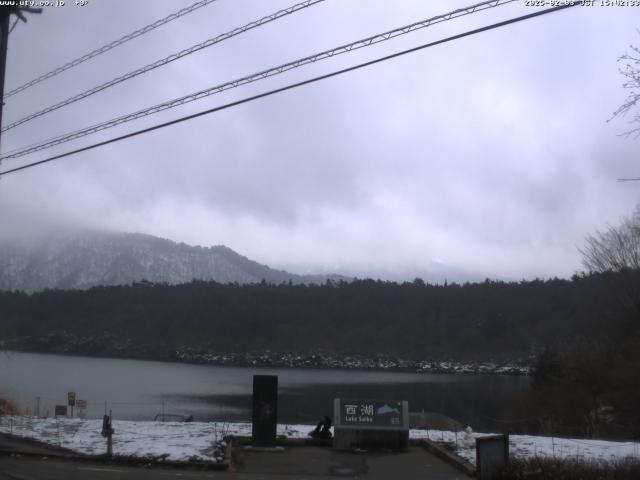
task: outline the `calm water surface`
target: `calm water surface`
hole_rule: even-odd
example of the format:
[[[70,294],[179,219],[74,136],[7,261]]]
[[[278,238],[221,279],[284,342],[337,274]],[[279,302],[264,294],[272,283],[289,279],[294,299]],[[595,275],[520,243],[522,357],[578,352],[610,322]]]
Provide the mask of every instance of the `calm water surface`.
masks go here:
[[[491,418],[500,417],[506,406],[529,385],[529,378],[520,376],[428,374],[373,371],[227,367],[160,362],[12,352],[0,352],[0,396],[6,395],[32,414],[38,406],[36,398],[40,396],[40,414],[53,413],[54,404],[66,404],[68,390],[77,392],[77,398],[87,400],[86,418],[101,417],[107,408],[118,419],[152,419],[164,410],[168,414],[191,414],[198,420],[251,420],[252,375],[257,374],[279,375],[279,420],[283,422],[312,423],[331,411],[333,397],[405,399],[409,401],[411,411],[433,411],[445,414],[477,428],[490,428],[496,426]]]

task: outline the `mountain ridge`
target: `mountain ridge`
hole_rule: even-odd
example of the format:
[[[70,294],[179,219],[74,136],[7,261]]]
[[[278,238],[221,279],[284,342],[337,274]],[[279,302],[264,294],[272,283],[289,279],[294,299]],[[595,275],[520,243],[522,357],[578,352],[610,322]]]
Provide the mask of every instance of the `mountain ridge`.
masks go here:
[[[243,256],[225,245],[195,246],[143,233],[84,230],[71,233],[36,236],[27,241],[19,241],[6,237],[0,239],[0,290],[33,292],[49,289],[86,289],[97,286],[124,285],[146,280],[155,283],[181,284],[196,280],[201,280],[244,284],[264,281],[277,284],[288,282],[296,284],[324,283],[328,280],[352,280],[342,275],[300,275],[272,268]]]

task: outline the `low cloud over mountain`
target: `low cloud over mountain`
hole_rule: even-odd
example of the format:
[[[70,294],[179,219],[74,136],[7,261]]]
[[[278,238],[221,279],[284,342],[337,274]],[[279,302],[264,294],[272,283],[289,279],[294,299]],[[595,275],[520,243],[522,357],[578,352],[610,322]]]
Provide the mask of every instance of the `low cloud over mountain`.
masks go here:
[[[180,284],[194,280],[212,280],[223,283],[252,283],[264,280],[270,283],[323,283],[328,279],[348,279],[338,275],[298,275],[274,269],[251,260],[224,246],[202,247],[188,245],[144,234],[84,231],[80,233],[36,237],[28,242],[5,238],[0,241],[0,289],[32,292],[47,289],[84,289],[101,285],[120,285],[145,280],[156,283]]]

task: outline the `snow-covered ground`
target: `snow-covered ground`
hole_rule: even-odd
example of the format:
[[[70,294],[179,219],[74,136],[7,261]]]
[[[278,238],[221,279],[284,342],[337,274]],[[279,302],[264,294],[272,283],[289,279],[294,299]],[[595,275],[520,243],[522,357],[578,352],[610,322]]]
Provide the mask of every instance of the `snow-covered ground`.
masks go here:
[[[192,460],[216,462],[222,460],[221,442],[224,435],[221,424],[208,423],[148,422],[121,421],[113,420],[113,451],[115,455],[141,457],[162,457],[171,461],[181,461]],[[0,432],[34,439],[72,450],[83,454],[96,455],[106,453],[106,438],[101,435],[102,420],[62,419],[26,417],[0,417]]]
[[[519,458],[547,457],[598,460],[620,460],[628,458],[640,459],[640,442],[618,442],[602,440],[582,439],[521,435],[509,435],[509,447],[510,455]],[[474,440],[465,439],[465,432],[410,430],[410,438],[428,438],[436,442],[446,444],[454,448],[457,455],[475,465],[476,458],[475,445],[475,438],[493,434],[472,432],[471,436]]]
[[[115,455],[161,458],[171,461],[185,461],[192,460],[218,462],[222,460],[223,439],[226,435],[251,436],[251,423],[204,423],[200,422],[184,423],[174,422],[122,421],[114,420],[113,450]],[[102,421],[96,420],[39,418],[19,416],[0,417],[0,433],[10,433],[64,447],[83,454],[103,454],[106,450],[106,439],[101,435]],[[617,460],[631,457],[640,460],[640,442],[620,442],[521,435],[510,435],[510,455],[521,458],[540,456],[544,457],[575,458],[595,460]],[[410,438],[428,438],[434,441],[451,445],[459,456],[475,465],[475,450],[474,439],[489,434],[485,433],[474,433],[466,439],[464,432],[455,432],[427,430],[410,430]],[[278,425],[278,434],[291,438],[306,438],[314,426],[308,425]]]

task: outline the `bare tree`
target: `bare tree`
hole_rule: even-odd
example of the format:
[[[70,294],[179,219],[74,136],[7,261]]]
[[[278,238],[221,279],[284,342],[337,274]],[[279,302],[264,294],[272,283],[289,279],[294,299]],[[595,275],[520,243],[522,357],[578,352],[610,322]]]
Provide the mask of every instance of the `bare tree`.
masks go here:
[[[610,226],[605,232],[598,231],[594,234],[586,236],[586,247],[580,250],[583,256],[583,263],[589,272],[596,273],[601,273],[609,271],[618,272],[626,270],[640,270],[640,204],[631,217],[625,218],[619,226],[615,227]]]
[[[640,313],[640,203],[632,215],[622,220],[621,224],[615,227],[611,226],[606,231],[598,231],[594,234],[586,237],[586,246],[581,251],[583,258],[583,264],[590,273],[606,273],[611,272],[618,273],[615,277],[615,287],[621,301],[636,313]]]
[[[640,48],[630,44],[630,53],[626,53],[619,58],[617,62],[625,62],[624,67],[619,68],[619,72],[625,79],[622,85],[624,89],[630,90],[624,102],[613,113],[609,121],[617,117],[624,116],[630,112],[640,101]],[[633,136],[637,137],[640,136],[640,125],[622,134],[626,137]],[[640,124],[640,113],[635,112],[630,122],[633,124]]]

